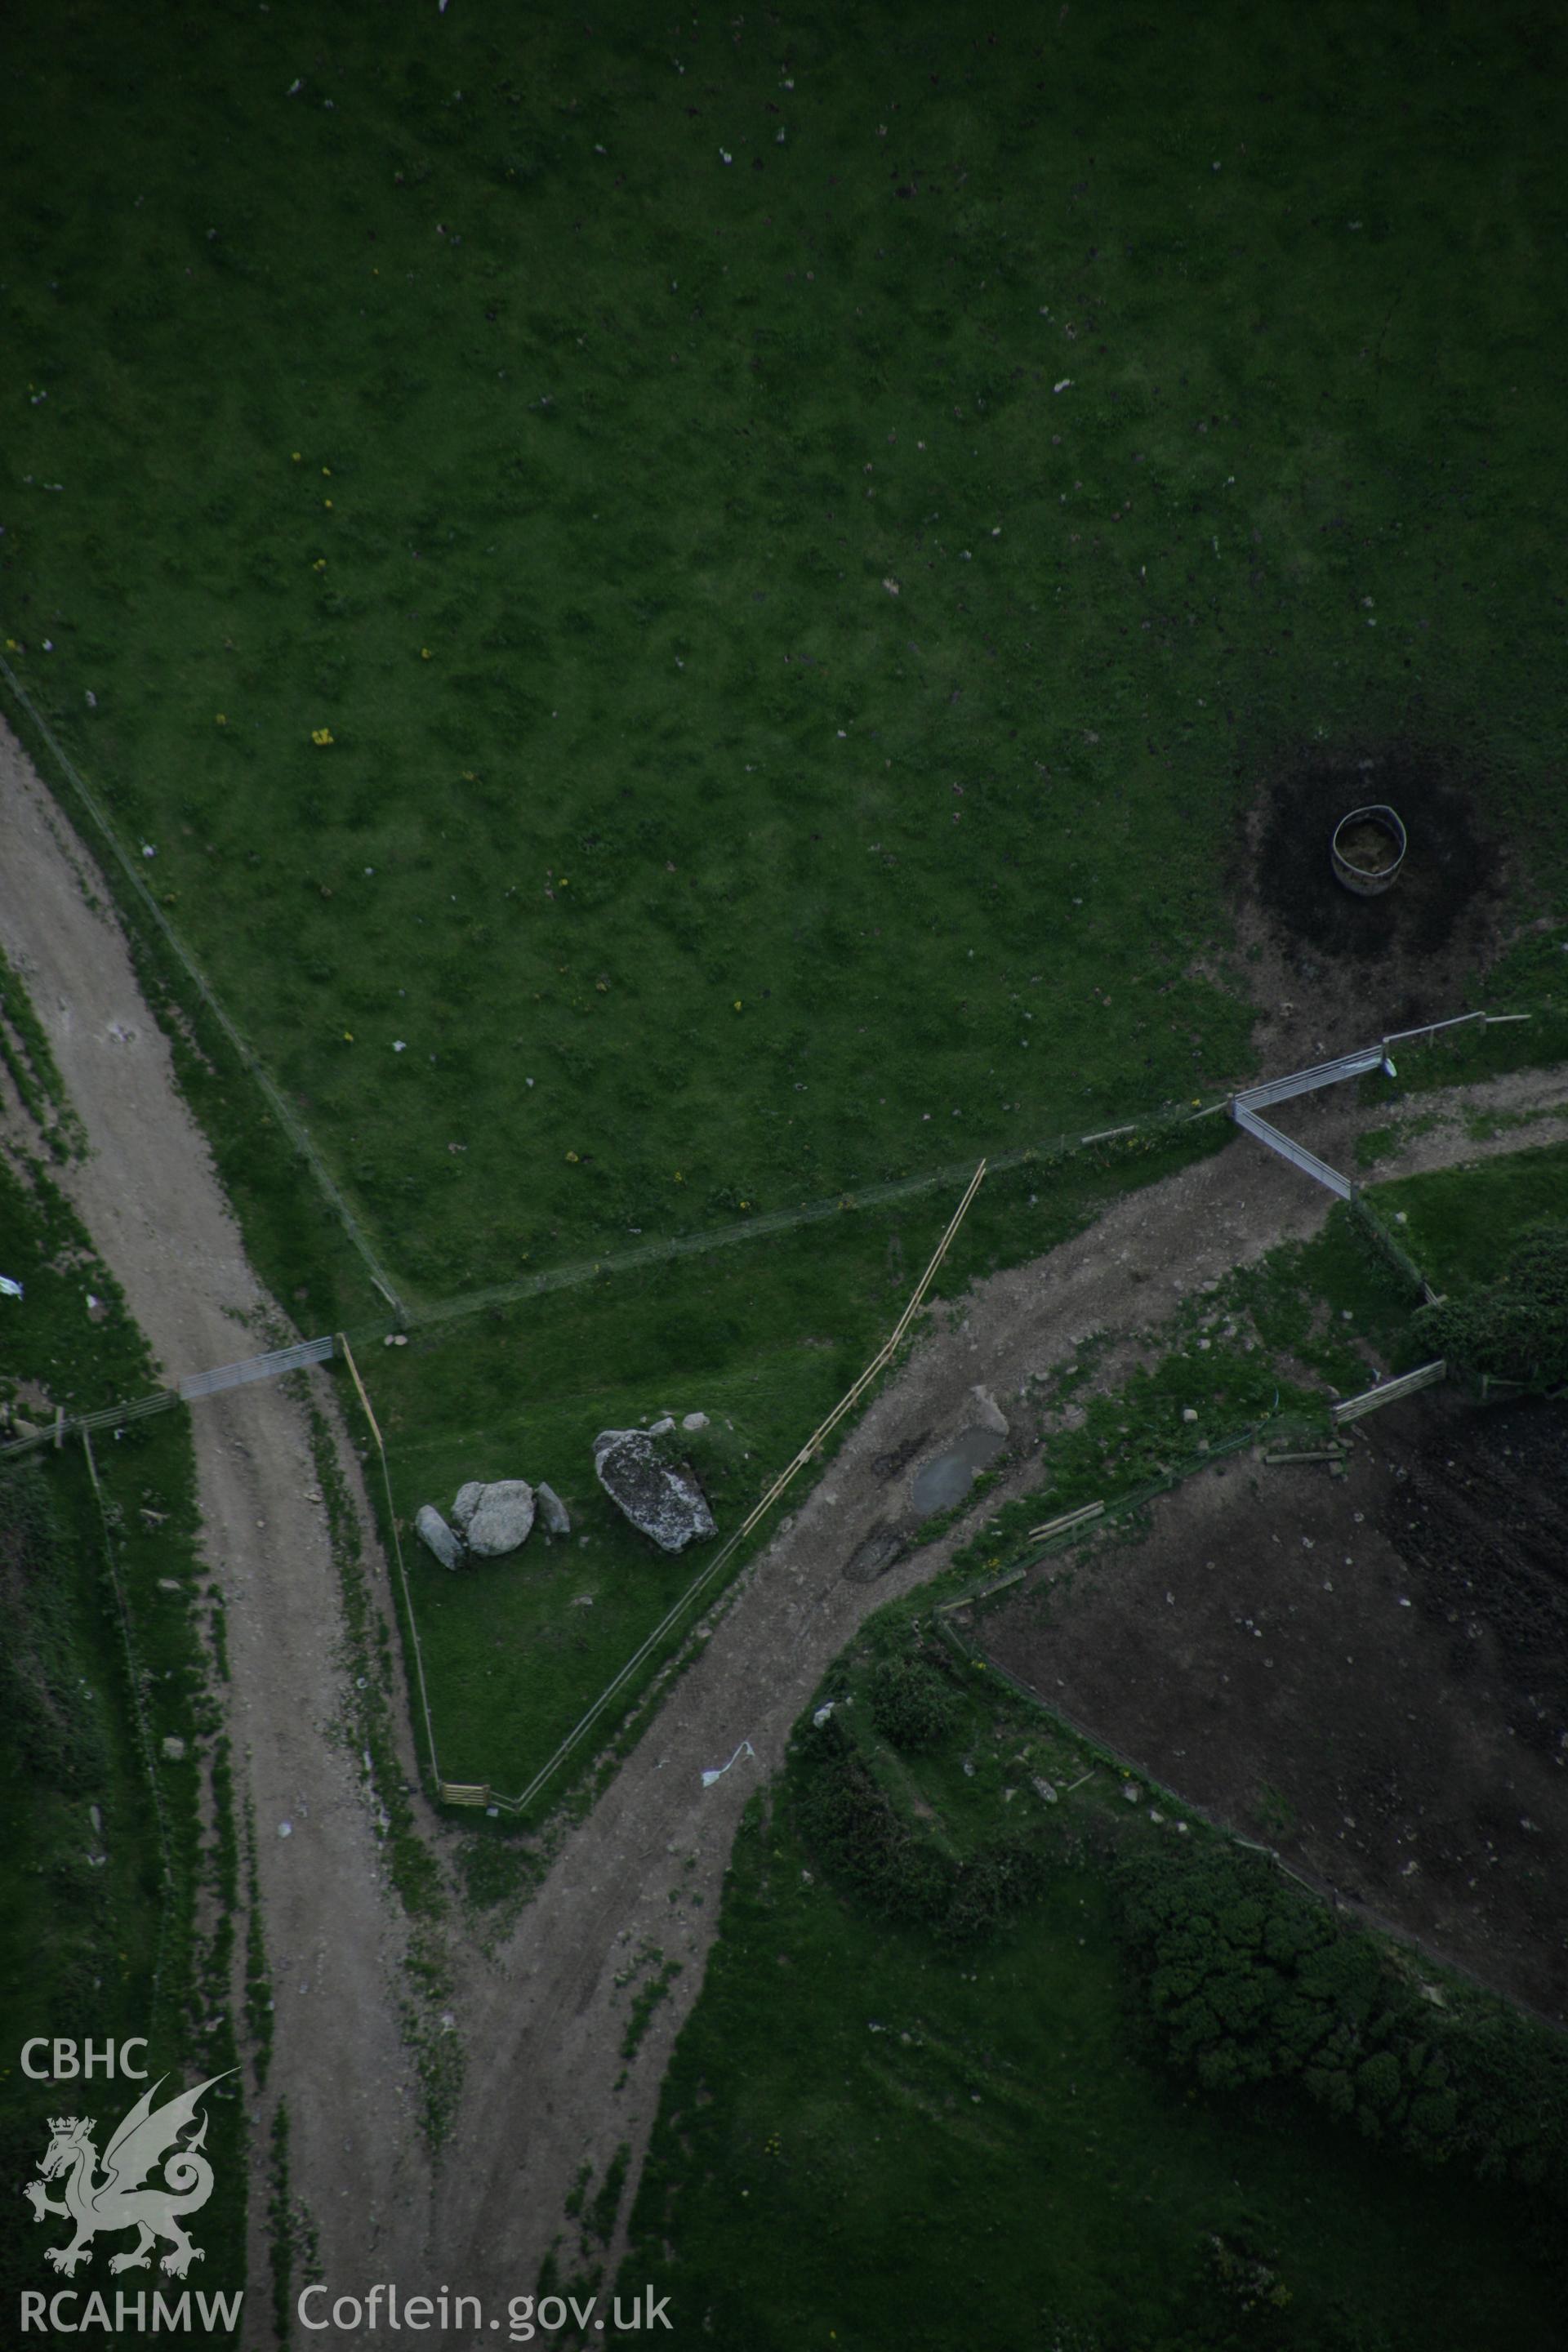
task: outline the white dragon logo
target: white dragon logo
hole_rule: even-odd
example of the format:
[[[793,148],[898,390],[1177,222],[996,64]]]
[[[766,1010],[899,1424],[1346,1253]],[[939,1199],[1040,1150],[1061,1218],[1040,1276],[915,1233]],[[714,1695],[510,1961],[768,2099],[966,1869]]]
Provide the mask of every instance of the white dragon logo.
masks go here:
[[[51,2139],[38,2168],[39,2178],[24,2185],[37,2221],[54,2214],[73,2221],[77,2233],[68,2246],[46,2248],[47,2260],[68,2275],[91,2256],[90,2240],[100,2231],[138,2230],[139,2239],[133,2249],[110,2258],[110,2272],[147,2266],[155,2238],[167,2239],[172,2250],[160,2262],[163,2272],[183,2277],[192,2261],[205,2259],[180,2222],[207,2201],[215,2181],[211,2163],[199,2152],[205,2138],[207,2118],[183,2147],[177,2136],[195,2120],[199,2102],[221,2074],[153,2109],[152,2103],[165,2076],[151,2086],[123,2118],[104,2153],[100,2179],[92,2117],[50,2117]],[[143,2178],[164,2156],[163,2186],[142,2187]],[[65,2174],[64,2201],[48,2199],[43,2184]]]

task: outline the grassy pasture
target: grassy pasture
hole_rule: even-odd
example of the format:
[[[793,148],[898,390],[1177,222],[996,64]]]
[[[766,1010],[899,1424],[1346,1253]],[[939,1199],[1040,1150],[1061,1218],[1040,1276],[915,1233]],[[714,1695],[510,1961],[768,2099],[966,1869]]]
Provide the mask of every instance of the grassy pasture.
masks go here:
[[[416,1297],[911,1170],[1191,1092],[1247,1067],[1248,1018],[1231,943],[1233,821],[1250,787],[1236,746],[1386,730],[1412,713],[1486,745],[1497,824],[1539,853],[1528,912],[1563,879],[1552,814],[1554,697],[1537,650],[1552,611],[1560,444],[1545,355],[1562,340],[1559,37],[1538,14],[1328,10],[1286,38],[1229,4],[1200,17],[807,10],[735,23],[470,7],[387,19],[349,6],[75,11],[20,0],[8,29],[0,611],[13,661],[198,957]]]

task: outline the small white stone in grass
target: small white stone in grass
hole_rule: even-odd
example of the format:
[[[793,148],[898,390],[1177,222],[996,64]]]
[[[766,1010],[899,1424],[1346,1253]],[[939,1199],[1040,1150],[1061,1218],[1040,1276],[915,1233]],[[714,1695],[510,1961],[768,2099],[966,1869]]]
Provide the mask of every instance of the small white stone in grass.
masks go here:
[[[395,1053],[401,1053],[406,1050],[405,1041],[398,1040],[394,1042],[393,1048]]]
[[[157,853],[153,845],[143,844],[142,853],[144,858],[149,859],[154,858]]]
[[[1063,379],[1055,384],[1053,389],[1056,394],[1059,394],[1071,386],[1072,379]]]
[[[732,163],[732,156],[727,152],[720,149],[721,160],[727,166]]]

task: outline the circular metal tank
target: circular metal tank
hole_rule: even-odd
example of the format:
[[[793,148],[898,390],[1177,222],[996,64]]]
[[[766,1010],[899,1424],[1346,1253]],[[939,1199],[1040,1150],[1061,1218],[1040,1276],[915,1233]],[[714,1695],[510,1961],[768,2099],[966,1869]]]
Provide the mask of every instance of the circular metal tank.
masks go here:
[[[1401,869],[1407,845],[1405,829],[1395,811],[1384,804],[1373,804],[1355,809],[1341,819],[1331,840],[1331,858],[1335,877],[1347,890],[1363,897],[1379,896],[1391,887]]]

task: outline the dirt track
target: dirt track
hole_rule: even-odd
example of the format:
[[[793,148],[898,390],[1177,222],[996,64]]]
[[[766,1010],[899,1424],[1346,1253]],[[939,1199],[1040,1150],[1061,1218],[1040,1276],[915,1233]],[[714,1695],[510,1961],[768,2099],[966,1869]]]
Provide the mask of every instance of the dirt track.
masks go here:
[[[489,2304],[531,2288],[582,2163],[600,2179],[619,2143],[633,2148],[632,2194],[670,2043],[699,1990],[734,1825],[747,1796],[777,1764],[789,1727],[863,1614],[936,1570],[973,1530],[968,1522],[872,1584],[846,1581],[842,1568],[921,1465],[973,1418],[973,1385],[983,1382],[1008,1412],[1029,1377],[1063,1360],[1089,1332],[1143,1329],[1167,1300],[1323,1222],[1329,1196],[1239,1137],[1223,1155],[1120,1202],[1091,1231],[1051,1255],[981,1285],[957,1313],[941,1312],[904,1372],[870,1409],[820,1487],[753,1566],[707,1647],[593,1814],[575,1831],[497,1957],[462,1952],[457,2010],[470,2089],[434,2182],[413,2130],[413,2089],[396,2020],[401,1922],[383,1884],[369,1813],[331,1731],[342,1709],[338,1605],[300,1415],[277,1390],[252,1388],[199,1407],[194,1423],[208,1553],[227,1601],[237,1741],[256,1801],[268,1942],[279,1990],[271,2092],[290,2103],[295,2183],[320,2225],[322,2270],[333,2294],[395,2278],[411,2292],[447,2283]],[[155,1350],[174,1373],[254,1351],[247,1319],[265,1307],[202,1141],[174,1089],[167,1048],[142,1003],[118,927],[86,903],[109,895],[7,734],[0,733],[0,797],[11,845],[0,876],[0,933],[23,972],[95,1153],[69,1180],[77,1206]],[[613,1979],[643,1943],[685,1964],[620,2084],[626,1994]],[[1456,1096],[1453,1106],[1522,1110],[1568,1101],[1568,1074],[1523,1074]],[[1392,1173],[1491,1156],[1454,1125],[1415,1138]],[[1302,1108],[1292,1128],[1330,1158],[1346,1150],[1355,1114],[1343,1100]],[[253,2195],[251,2342],[265,2342],[264,2180]],[[873,1465],[922,1431],[921,1452],[888,1482]],[[700,1777],[745,1741],[755,1750],[706,1790]],[[1561,1114],[1528,1130],[1539,1143],[1568,1135]],[[340,1458],[357,1495],[357,1463],[340,1432]]]
[[[346,1709],[338,1654],[342,1627],[324,1507],[317,1499],[305,1416],[273,1383],[226,1392],[197,1406],[194,1424],[205,1559],[224,1594],[232,1681],[229,1719],[238,1788],[254,1801],[265,1932],[278,2008],[268,2096],[252,2106],[255,2148],[264,2153],[275,2100],[289,2105],[293,2183],[311,2209],[328,2276],[355,2281],[388,2275],[386,2244],[424,2233],[427,2179],[412,2122],[416,2093],[398,2015],[402,1916],[389,1892],[353,1753],[333,1737]],[[109,889],[38,785],[13,737],[0,726],[0,939],[23,976],[89,1139],[91,1155],[60,1178],[164,1370],[174,1377],[258,1352],[258,1317],[277,1312],[252,1274],[205,1142],[175,1089],[169,1047],[142,1000],[118,923],[87,903],[109,904]],[[247,2344],[272,2344],[267,2301],[266,2188],[258,2157],[251,2208]],[[339,1442],[344,1473],[359,1494],[358,1465],[350,1445]],[[316,1374],[317,1399],[331,1414],[334,1391]]]

